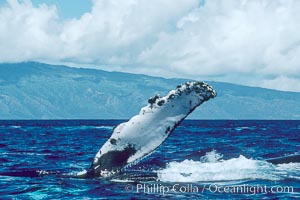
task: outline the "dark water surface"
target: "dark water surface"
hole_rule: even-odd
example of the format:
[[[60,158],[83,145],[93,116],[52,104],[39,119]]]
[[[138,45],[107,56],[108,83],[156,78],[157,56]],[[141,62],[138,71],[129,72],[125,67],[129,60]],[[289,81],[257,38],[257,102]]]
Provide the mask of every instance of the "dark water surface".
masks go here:
[[[112,178],[79,179],[68,177],[89,168],[93,158],[101,146],[109,137],[114,126],[118,124],[123,120],[61,120],[47,121],[43,120],[17,121],[2,121],[0,123],[0,199],[134,199],[154,199],[159,198],[178,199],[210,199],[215,198],[219,199],[232,198],[241,199],[254,198],[258,199],[267,198],[300,198],[300,163],[294,163],[274,165],[264,161],[266,159],[286,155],[300,153],[300,121],[254,121],[204,120],[186,120],[177,128],[160,148],[143,160],[125,169],[124,173]]]

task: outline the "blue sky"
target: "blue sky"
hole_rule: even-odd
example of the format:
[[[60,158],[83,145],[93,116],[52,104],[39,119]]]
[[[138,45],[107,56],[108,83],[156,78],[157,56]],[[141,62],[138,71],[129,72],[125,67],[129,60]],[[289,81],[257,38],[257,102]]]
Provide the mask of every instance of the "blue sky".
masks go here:
[[[66,19],[73,18],[78,18],[85,13],[90,11],[92,7],[92,1],[90,0],[31,0],[32,4],[35,6],[37,6],[44,3],[48,5],[55,5],[57,8],[58,15],[62,18]],[[0,5],[8,4],[6,0],[0,0]]]
[[[45,3],[49,5],[56,5],[58,12],[59,16],[60,16],[66,19],[67,18],[71,18],[76,17],[78,18],[85,13],[90,11],[92,7],[92,3],[91,0],[32,0],[32,2],[34,5],[38,5],[42,3]]]
[[[202,80],[209,80],[229,82],[246,85],[263,87],[288,91],[300,91],[300,0],[168,0],[55,0],[6,0],[0,0],[0,63],[13,62],[33,61],[64,64],[77,67],[85,67],[144,74],[167,77],[181,77]]]

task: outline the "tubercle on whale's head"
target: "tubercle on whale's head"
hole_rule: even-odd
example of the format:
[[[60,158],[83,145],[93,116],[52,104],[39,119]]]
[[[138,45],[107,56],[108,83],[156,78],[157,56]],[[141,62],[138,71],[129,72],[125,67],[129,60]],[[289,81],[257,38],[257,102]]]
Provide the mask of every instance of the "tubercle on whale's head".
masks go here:
[[[212,86],[205,82],[193,81],[189,81],[185,83],[177,86],[175,90],[171,90],[167,96],[163,97],[162,97],[158,94],[148,100],[148,102],[151,108],[152,108],[153,105],[160,106],[162,106],[165,102],[173,99],[177,96],[179,96],[183,94],[183,93],[188,94],[194,92],[200,96],[206,101],[217,96],[217,94],[215,90],[214,90]]]
[[[213,88],[212,86],[205,82],[193,81],[195,82],[189,81],[183,84],[179,85],[178,85],[175,91],[177,95],[181,95],[182,93],[189,94],[194,92],[195,93],[204,98],[204,100],[207,100],[216,96],[216,92]]]
[[[212,86],[205,82],[202,82],[202,87],[206,88],[206,90],[209,95],[208,94],[208,99],[211,98],[215,98],[217,95],[217,93]]]
[[[205,82],[194,81],[196,82],[192,82],[193,87],[200,87],[200,88],[205,90],[203,91],[204,90],[200,90],[200,93],[198,88],[194,90],[198,93],[199,93],[203,94],[204,92],[207,98],[207,100],[211,98],[213,98],[217,96],[217,94],[215,90],[214,90],[212,86]]]

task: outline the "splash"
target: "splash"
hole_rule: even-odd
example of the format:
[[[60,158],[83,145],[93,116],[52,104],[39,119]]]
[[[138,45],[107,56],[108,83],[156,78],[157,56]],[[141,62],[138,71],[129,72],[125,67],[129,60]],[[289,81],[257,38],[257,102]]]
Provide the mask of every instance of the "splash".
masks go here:
[[[222,159],[223,155],[218,153],[215,151],[211,151],[204,156],[198,161],[189,160],[185,160],[181,162],[171,162],[167,165],[165,169],[157,171],[158,175],[158,180],[166,182],[193,182],[228,181],[251,180],[261,179],[266,180],[281,180],[285,178],[300,178],[296,175],[300,172],[300,163],[294,163],[278,165],[274,165],[265,161],[261,160],[255,160],[241,155],[237,158],[233,158],[226,160]]]

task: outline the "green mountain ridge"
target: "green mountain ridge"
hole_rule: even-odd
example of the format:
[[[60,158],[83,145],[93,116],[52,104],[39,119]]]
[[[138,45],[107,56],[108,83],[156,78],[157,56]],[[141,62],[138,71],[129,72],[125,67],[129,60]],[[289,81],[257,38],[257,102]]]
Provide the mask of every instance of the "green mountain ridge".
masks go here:
[[[64,66],[58,66],[33,62],[25,62],[27,63],[4,64],[0,64],[0,119],[127,119],[138,113],[141,107],[147,105],[147,100],[156,94],[166,95],[169,90],[173,89],[178,85],[188,80],[186,79],[168,79],[138,74],[134,74],[118,72],[109,72],[101,70],[80,68],[75,68]],[[195,110],[189,117],[189,119],[300,119],[300,93],[292,92],[286,92],[261,88],[244,86],[228,83],[216,82],[208,81],[218,93],[217,97],[205,103]]]

